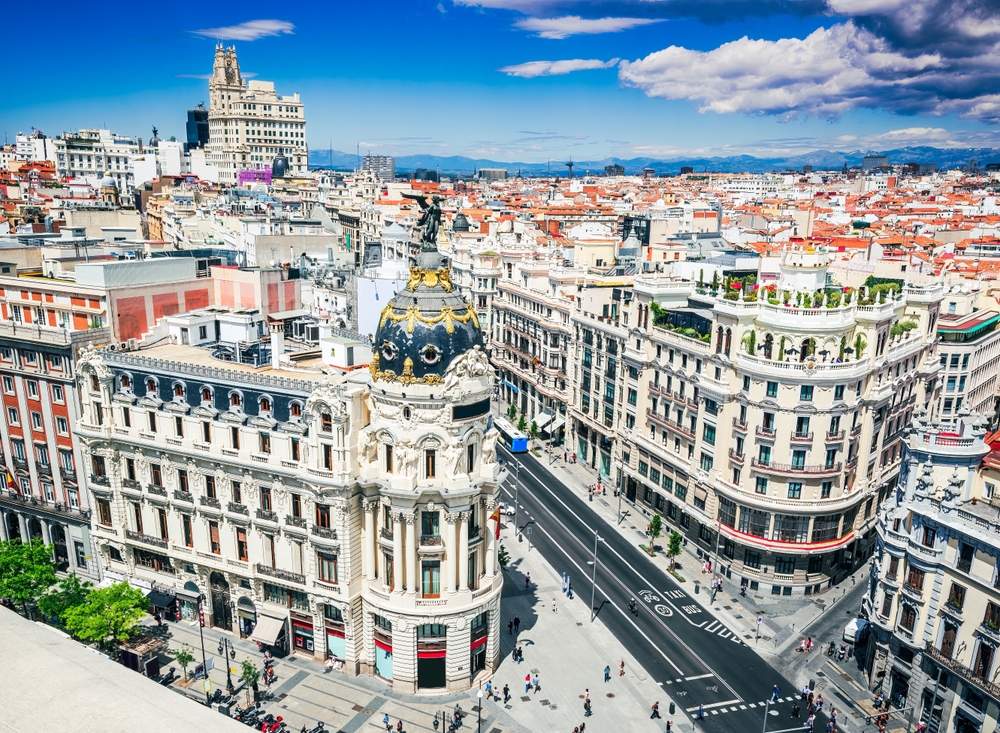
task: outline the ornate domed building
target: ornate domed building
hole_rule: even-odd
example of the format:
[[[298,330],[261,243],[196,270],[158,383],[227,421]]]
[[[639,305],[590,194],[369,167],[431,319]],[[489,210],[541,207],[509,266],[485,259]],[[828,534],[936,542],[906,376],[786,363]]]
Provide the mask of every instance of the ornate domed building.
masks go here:
[[[406,286],[382,311],[375,342],[376,357],[371,364],[370,423],[362,437],[361,478],[369,487],[364,506],[364,602],[371,610],[372,629],[365,628],[365,654],[371,672],[393,681],[394,689],[468,688],[481,673],[490,674],[498,663],[501,577],[497,560],[497,499],[501,469],[496,460],[496,432],[489,417],[492,376],[475,310],[452,289],[447,261],[437,252],[422,252]]]

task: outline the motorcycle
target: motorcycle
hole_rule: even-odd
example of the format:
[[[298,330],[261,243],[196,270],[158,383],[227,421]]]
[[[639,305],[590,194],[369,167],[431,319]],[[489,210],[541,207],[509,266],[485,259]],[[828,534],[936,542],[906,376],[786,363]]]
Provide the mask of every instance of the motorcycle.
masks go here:
[[[323,721],[318,721],[316,726],[312,729],[307,732],[309,733],[326,733]]]
[[[631,613],[638,617],[638,610],[637,605],[634,599],[630,599],[628,603],[628,608]]]
[[[846,654],[846,647],[841,643],[837,656],[838,661],[844,661]]]
[[[740,593],[741,597],[746,597],[747,593],[746,594],[747,586],[745,585],[741,585],[740,589]]]
[[[834,654],[836,649],[836,643],[831,641],[828,648],[827,653],[829,657],[833,657]]]

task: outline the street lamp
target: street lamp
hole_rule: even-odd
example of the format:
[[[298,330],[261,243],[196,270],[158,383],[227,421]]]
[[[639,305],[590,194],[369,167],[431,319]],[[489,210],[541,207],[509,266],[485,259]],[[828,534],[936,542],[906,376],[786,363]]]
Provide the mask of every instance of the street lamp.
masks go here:
[[[481,733],[481,716],[482,706],[484,694],[481,688],[477,692],[478,703],[477,710],[477,733]]]
[[[623,473],[624,463],[620,460],[616,462],[618,503],[618,515],[616,524],[620,524],[623,518],[622,515],[621,507],[623,488]]]
[[[218,647],[218,653],[223,656],[226,665],[227,677],[227,692],[231,695],[234,689],[231,677],[231,666],[229,662],[229,658],[235,659],[236,652],[226,637],[221,637]]]
[[[203,661],[202,670],[206,681],[203,685],[206,697],[206,705],[210,705],[209,685],[206,683],[209,679],[207,665],[207,661],[205,651],[203,631],[204,623],[204,613],[202,608],[202,604],[205,598],[203,594],[199,594],[198,602],[199,622],[199,632]]]
[[[596,616],[595,605],[596,595],[596,582],[597,556],[598,542],[602,540],[595,529],[594,533],[595,537],[594,552],[593,561],[588,563],[593,565],[592,579],[591,622],[593,622]]]

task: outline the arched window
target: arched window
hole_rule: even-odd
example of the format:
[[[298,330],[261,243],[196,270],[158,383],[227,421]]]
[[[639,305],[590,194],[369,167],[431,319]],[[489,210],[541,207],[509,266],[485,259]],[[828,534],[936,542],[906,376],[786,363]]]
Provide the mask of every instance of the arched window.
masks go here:
[[[145,383],[146,387],[147,394],[152,394],[156,393],[157,387],[155,379],[151,378],[147,378]]]
[[[100,386],[99,381],[97,376],[92,374],[90,379],[91,385],[91,391],[99,391]]]
[[[723,343],[723,329],[721,325],[717,328],[716,347],[716,353],[722,352],[724,344]]]
[[[207,387],[203,387],[201,391],[201,400],[204,402],[212,402],[212,391]]]
[[[271,403],[270,399],[266,397],[262,397],[259,401],[259,408],[261,412],[271,412]]]
[[[300,403],[296,402],[292,402],[290,405],[290,414],[293,418],[297,418],[301,417],[302,411],[302,407]]]
[[[184,398],[185,391],[183,383],[178,382],[173,385],[173,394],[175,398]]]
[[[731,346],[732,332],[730,328],[725,329],[725,338],[724,351],[727,356],[731,355],[730,354]]]
[[[120,379],[120,385],[123,390],[127,390],[131,388],[131,378],[127,375],[122,375]]]
[[[231,407],[235,408],[239,408],[242,404],[241,394],[234,392],[230,394],[230,403]]]

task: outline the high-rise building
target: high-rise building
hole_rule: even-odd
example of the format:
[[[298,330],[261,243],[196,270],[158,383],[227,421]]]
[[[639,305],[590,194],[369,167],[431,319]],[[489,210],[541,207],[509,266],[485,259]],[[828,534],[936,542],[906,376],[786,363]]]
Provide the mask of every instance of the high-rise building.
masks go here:
[[[187,111],[185,152],[198,148],[203,148],[208,145],[210,137],[208,115],[208,110],[203,106],[202,102],[196,107]]]
[[[282,153],[288,160],[287,173],[292,175],[305,174],[308,169],[308,153],[304,107],[297,92],[289,97],[277,94],[273,82],[253,80],[246,82],[242,76],[234,46],[224,49],[220,44],[216,49],[213,72],[209,82],[210,101],[208,110],[209,150],[219,173],[220,184],[237,185],[240,171],[270,168],[275,157]]]
[[[376,155],[368,154],[362,158],[362,170],[372,172],[381,181],[395,181],[395,162],[393,156]]]
[[[488,182],[495,181],[506,180],[508,173],[506,168],[479,168],[479,177],[480,181]]]

